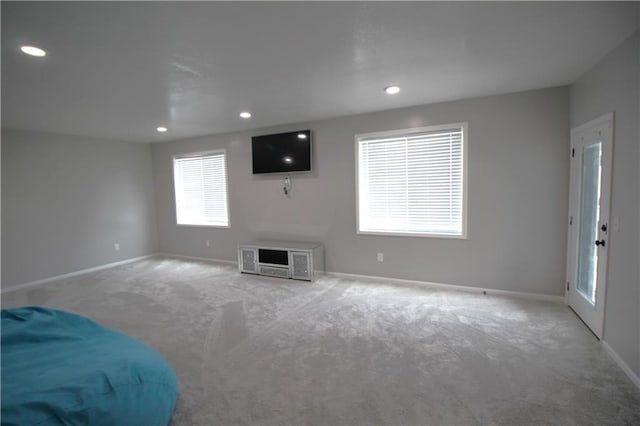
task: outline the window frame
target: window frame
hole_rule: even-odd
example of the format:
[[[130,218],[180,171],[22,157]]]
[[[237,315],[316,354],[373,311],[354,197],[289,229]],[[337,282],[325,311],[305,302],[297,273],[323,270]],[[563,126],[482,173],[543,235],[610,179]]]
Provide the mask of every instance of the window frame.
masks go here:
[[[356,134],[354,138],[355,142],[355,176],[356,196],[355,200],[356,208],[356,235],[371,235],[401,237],[438,238],[464,240],[468,239],[468,130],[468,122],[453,123],[401,129],[386,131]],[[360,221],[360,158],[359,151],[360,145],[360,140],[366,138],[374,138],[397,137],[412,133],[429,132],[459,128],[462,130],[462,143],[461,147],[462,165],[462,233],[459,235],[436,233],[414,232],[399,232],[371,231],[361,230]]]
[[[174,200],[174,217],[176,226],[180,227],[209,228],[228,229],[231,225],[229,194],[229,186],[228,163],[226,149],[222,148],[218,149],[197,152],[180,154],[173,155],[171,161],[173,178]],[[198,224],[178,223],[178,204],[175,172],[176,160],[201,157],[204,157],[217,154],[223,154],[224,158],[225,176],[226,213],[227,217],[227,225],[203,224]]]

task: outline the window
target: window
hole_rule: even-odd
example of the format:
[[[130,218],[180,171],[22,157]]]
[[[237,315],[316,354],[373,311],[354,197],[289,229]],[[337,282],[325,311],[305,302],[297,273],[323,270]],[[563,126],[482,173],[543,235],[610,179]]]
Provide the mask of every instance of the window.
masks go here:
[[[228,216],[227,183],[225,154],[223,150],[201,154],[196,154],[189,156],[174,157],[174,173],[177,225],[195,225],[229,227]]]
[[[466,122],[448,125],[360,135],[356,135],[358,233],[466,238]]]

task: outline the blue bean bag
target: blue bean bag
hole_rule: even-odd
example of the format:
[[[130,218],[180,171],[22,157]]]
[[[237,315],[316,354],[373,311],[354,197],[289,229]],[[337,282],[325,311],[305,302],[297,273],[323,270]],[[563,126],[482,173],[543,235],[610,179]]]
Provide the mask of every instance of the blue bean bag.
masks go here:
[[[179,392],[175,373],[161,355],[138,341],[123,334],[107,328],[81,316],[57,310],[38,307],[24,307],[1,310],[1,425],[131,425],[140,426],[169,424]]]

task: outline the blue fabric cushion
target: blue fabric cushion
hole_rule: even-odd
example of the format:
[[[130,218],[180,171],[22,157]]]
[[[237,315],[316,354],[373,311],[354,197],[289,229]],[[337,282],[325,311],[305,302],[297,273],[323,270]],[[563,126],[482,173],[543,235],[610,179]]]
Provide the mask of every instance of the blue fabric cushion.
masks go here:
[[[24,307],[1,310],[1,413],[2,425],[154,425],[167,425],[174,409],[178,393],[176,375],[161,355],[138,341],[123,334],[104,327],[82,316],[57,310],[38,307]]]

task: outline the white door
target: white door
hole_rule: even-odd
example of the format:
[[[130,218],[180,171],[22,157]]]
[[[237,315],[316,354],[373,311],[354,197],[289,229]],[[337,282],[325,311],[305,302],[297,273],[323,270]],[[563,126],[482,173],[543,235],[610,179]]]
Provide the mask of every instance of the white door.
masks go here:
[[[613,138],[613,114],[611,113],[571,130],[570,199],[567,268],[567,296],[569,306],[574,310],[597,337],[601,339],[603,326],[607,269],[607,258],[609,246],[609,216]]]
[[[251,273],[258,273],[258,253],[256,248],[239,247],[239,264],[240,272]]]
[[[309,280],[313,279],[310,259],[311,259],[309,252],[299,252],[291,251],[290,254],[289,264],[290,264],[292,272],[291,277],[295,279]]]

